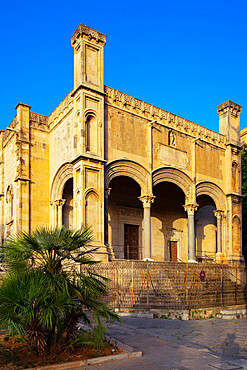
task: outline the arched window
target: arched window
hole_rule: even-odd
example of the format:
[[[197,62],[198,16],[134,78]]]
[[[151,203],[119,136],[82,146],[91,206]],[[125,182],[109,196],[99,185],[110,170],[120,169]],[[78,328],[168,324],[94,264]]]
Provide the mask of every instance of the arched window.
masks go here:
[[[94,153],[97,153],[97,120],[95,116],[91,114],[88,114],[86,118],[86,151]]]
[[[237,162],[233,162],[232,165],[232,189],[235,191],[239,190],[238,189],[238,166]]]
[[[70,178],[65,184],[63,192],[63,198],[65,201],[62,211],[62,224],[68,229],[73,229],[74,226],[73,221],[74,223],[73,216],[74,212],[73,201],[73,178]]]
[[[13,219],[13,193],[12,186],[9,185],[7,189],[6,196],[6,201],[8,205],[7,210],[8,208],[8,217],[7,215],[8,222],[12,221]]]

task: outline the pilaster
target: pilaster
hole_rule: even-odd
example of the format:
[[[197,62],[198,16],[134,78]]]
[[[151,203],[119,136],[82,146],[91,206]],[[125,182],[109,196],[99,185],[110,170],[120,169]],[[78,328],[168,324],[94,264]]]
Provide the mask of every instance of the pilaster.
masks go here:
[[[15,131],[16,135],[17,155],[17,159],[18,163],[17,168],[15,181],[17,185],[17,229],[18,233],[31,231],[31,224],[30,204],[31,200],[30,193],[30,122],[30,106],[22,103],[18,103],[16,107],[17,113],[17,123]]]

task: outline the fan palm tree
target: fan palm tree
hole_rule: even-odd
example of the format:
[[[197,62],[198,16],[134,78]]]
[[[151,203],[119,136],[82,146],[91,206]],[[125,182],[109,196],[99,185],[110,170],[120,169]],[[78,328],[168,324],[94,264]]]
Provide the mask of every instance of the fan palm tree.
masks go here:
[[[2,258],[5,268],[5,273],[0,284],[0,324],[7,325],[10,334],[16,333],[23,335],[36,352],[49,351],[52,346],[60,350],[74,341],[78,322],[82,320],[89,323],[93,320],[95,324],[95,336],[102,340],[105,328],[102,319],[111,320],[117,319],[117,315],[109,308],[101,302],[100,298],[107,293],[107,278],[91,273],[88,269],[80,271],[80,265],[89,266],[98,262],[93,261],[91,254],[96,250],[90,247],[91,238],[91,232],[89,228],[77,231],[68,230],[63,227],[51,229],[45,227],[36,230],[31,234],[24,233],[10,237],[2,248]]]

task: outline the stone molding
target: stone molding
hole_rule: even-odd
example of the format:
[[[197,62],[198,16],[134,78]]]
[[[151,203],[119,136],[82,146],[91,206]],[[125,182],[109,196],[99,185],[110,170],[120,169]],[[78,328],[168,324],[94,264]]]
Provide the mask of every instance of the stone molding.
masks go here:
[[[151,120],[157,120],[157,124],[164,124],[171,129],[174,129],[182,133],[188,134],[196,138],[199,136],[201,139],[209,143],[217,145],[225,149],[226,140],[226,136],[213,131],[192,122],[161,109],[121,92],[111,88],[105,85],[106,102],[118,108],[122,108],[134,114],[141,116],[146,119]]]
[[[62,195],[64,186],[67,180],[73,177],[73,165],[70,163],[64,163],[66,164],[62,165],[55,175],[53,181],[51,188],[50,201],[52,201],[58,199],[62,199]]]
[[[217,209],[224,210],[226,210],[226,197],[223,191],[216,185],[208,181],[203,181],[205,182],[201,182],[196,185],[196,197],[200,196],[201,195],[207,195],[211,197],[215,203]]]
[[[126,176],[131,178],[135,180],[141,188],[142,194],[148,192],[148,181],[150,174],[144,167],[137,163],[129,160],[120,159],[112,162],[108,163],[105,168],[105,188],[108,188],[111,180],[116,177],[121,176]]]
[[[184,192],[186,199],[191,199],[192,193],[192,189],[193,183],[190,177],[180,170],[177,169],[172,167],[163,167],[153,171],[153,186],[157,185],[159,183],[164,181],[173,183],[176,185]]]

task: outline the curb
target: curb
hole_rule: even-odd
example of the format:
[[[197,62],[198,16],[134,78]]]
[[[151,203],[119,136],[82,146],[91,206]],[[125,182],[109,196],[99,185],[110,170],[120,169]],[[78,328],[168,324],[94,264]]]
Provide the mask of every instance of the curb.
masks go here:
[[[125,353],[114,355],[112,355],[101,357],[90,359],[78,361],[64,363],[51,365],[35,367],[36,368],[29,368],[25,370],[47,370],[52,369],[57,370],[55,369],[61,370],[72,369],[80,366],[84,366],[103,363],[108,361],[117,360],[123,360],[121,359],[140,357],[142,356],[142,352],[134,352],[130,353]]]
[[[115,355],[111,355],[83,360],[69,362],[57,364],[34,367],[26,369],[27,370],[61,370],[72,369],[77,367],[90,365],[103,363],[108,361],[119,360],[130,358],[142,357],[142,352],[138,351],[139,352],[135,352],[133,348],[113,338],[110,338],[106,336],[110,343],[115,345],[122,350],[126,352],[124,353],[117,354]],[[79,325],[82,327],[85,325]]]
[[[133,312],[132,313],[126,312],[119,312],[117,313],[119,317],[129,317],[146,318],[154,318],[155,313],[150,313],[146,312],[148,313],[142,312],[143,313]]]

